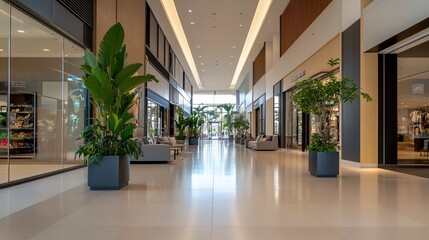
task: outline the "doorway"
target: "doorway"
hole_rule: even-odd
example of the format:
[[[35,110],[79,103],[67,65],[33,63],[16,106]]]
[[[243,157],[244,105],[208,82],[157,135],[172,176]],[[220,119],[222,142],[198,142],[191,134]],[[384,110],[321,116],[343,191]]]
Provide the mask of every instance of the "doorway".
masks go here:
[[[210,122],[209,129],[209,138],[215,140],[222,138],[221,133],[221,123],[219,122]]]

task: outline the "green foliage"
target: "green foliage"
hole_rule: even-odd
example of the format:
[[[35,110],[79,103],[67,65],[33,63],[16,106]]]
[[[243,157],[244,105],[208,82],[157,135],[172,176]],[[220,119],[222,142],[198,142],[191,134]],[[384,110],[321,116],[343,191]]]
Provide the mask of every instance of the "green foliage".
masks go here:
[[[204,123],[204,118],[198,115],[198,112],[194,111],[193,111],[191,115],[187,118],[186,119],[189,135],[189,137],[200,137],[201,129]]]
[[[186,118],[185,118],[183,113],[183,109],[179,107],[178,110],[178,118],[179,119],[175,120],[175,124],[177,132],[177,139],[181,140],[185,139],[185,131],[187,126],[187,122]]]
[[[317,79],[309,79],[296,83],[297,90],[292,95],[292,99],[296,108],[314,116],[315,117],[317,133],[312,135],[312,138],[307,150],[315,150],[323,152],[337,152],[338,144],[333,141],[333,137],[329,131],[330,121],[329,115],[338,104],[352,101],[359,98],[360,96],[367,101],[373,101],[369,94],[360,91],[360,89],[353,83],[351,79],[344,77],[341,79],[337,78],[331,71],[328,76],[328,80],[323,82]],[[340,64],[340,59],[336,59],[330,58],[327,64],[334,68]]]
[[[135,98],[139,91],[139,86],[144,83],[151,81],[158,81],[153,75],[147,74],[143,76],[136,74],[142,65],[142,63],[126,64],[126,60],[127,56],[126,47],[123,43],[124,39],[124,31],[120,23],[116,23],[108,30],[100,44],[100,50],[97,58],[91,51],[86,50],[84,56],[84,63],[80,69],[87,75],[83,77],[83,83],[88,90],[92,97],[92,100],[98,111],[97,118],[97,124],[89,126],[83,130],[81,138],[85,141],[77,150],[75,155],[79,157],[83,155],[89,164],[99,164],[102,156],[111,155],[120,155],[127,154],[139,159],[142,154],[141,146],[133,139],[133,132],[135,128],[135,124],[129,122],[135,115],[129,112],[135,103]]]
[[[234,117],[237,112],[235,111],[233,111],[235,106],[235,105],[230,103],[226,103],[218,106],[219,108],[223,108],[225,110],[226,114],[224,115],[222,125],[224,130],[225,130],[230,134],[232,133],[234,126]]]
[[[250,125],[248,121],[243,113],[240,113],[235,116],[233,124],[234,127],[237,131],[237,135],[241,136],[243,137],[244,135],[250,127]]]

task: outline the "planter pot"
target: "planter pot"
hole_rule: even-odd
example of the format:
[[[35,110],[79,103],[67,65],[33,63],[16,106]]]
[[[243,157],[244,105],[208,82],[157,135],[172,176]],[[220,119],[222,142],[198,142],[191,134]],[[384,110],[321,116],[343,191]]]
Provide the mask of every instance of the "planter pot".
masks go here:
[[[245,138],[241,138],[240,140],[240,144],[243,145],[245,145],[245,141],[246,139]]]
[[[236,144],[240,144],[241,137],[236,135],[235,138],[235,142]]]
[[[233,142],[234,138],[234,135],[230,135],[228,136],[229,138],[228,137],[229,142]]]
[[[130,177],[129,171],[130,167],[130,161],[129,156],[125,155],[121,156],[104,156],[100,164],[96,165],[88,164],[88,185],[90,188],[90,190],[118,190],[128,185]]]
[[[190,137],[189,140],[189,145],[198,145],[198,140],[200,140],[196,137]]]
[[[336,177],[339,173],[339,153],[337,152],[314,152],[310,151],[308,157],[309,155],[309,169],[310,173],[312,176],[321,177]]]

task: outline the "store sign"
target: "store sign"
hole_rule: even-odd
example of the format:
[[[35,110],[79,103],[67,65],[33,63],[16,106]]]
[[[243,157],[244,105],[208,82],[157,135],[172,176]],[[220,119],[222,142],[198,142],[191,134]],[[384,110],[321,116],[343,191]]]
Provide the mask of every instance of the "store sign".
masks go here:
[[[26,84],[24,81],[12,81],[11,83],[11,87],[14,88],[25,88]]]
[[[305,75],[305,70],[304,70],[298,74],[291,79],[290,82],[290,83],[294,83],[295,82],[299,79]]]

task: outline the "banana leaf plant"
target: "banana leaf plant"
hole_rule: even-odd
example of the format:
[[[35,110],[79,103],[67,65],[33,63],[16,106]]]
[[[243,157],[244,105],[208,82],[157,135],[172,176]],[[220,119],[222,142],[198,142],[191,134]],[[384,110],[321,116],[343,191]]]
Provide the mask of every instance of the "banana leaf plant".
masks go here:
[[[126,64],[127,54],[126,45],[124,45],[124,30],[120,23],[116,23],[108,30],[100,44],[98,56],[86,49],[84,56],[84,64],[80,66],[85,75],[83,78],[83,84],[88,90],[92,98],[92,102],[96,108],[97,112],[97,118],[95,124],[87,126],[83,131],[80,139],[83,139],[83,144],[79,146],[75,154],[76,157],[84,156],[88,164],[99,164],[104,156],[130,155],[137,159],[143,154],[141,146],[133,137],[133,132],[136,127],[132,120],[135,116],[129,111],[135,105],[135,97],[139,91],[139,86],[144,83],[152,81],[158,81],[153,75],[147,74],[142,76],[137,74],[137,72],[143,64],[139,63]]]
[[[186,138],[185,133],[185,131],[187,126],[187,122],[186,118],[185,118],[183,113],[183,109],[179,107],[177,113],[178,111],[178,119],[173,121],[175,121],[175,123],[177,134],[176,138],[179,140],[183,140]]]
[[[230,103],[224,103],[226,104],[219,105],[218,108],[221,108],[225,110],[226,114],[224,115],[222,125],[223,129],[227,131],[228,135],[232,134],[234,127],[234,118],[237,113],[238,112],[234,111],[235,105]]]

